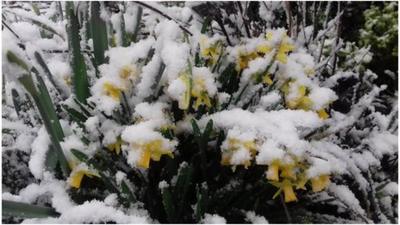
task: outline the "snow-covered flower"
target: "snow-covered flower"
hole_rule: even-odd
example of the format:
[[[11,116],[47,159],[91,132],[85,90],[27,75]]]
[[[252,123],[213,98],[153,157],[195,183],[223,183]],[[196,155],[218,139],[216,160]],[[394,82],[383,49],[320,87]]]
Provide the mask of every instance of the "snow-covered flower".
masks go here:
[[[86,164],[82,163],[78,164],[74,161],[70,161],[69,163],[70,167],[72,170],[69,177],[67,181],[71,187],[78,188],[80,188],[82,180],[84,176],[92,177],[94,176],[99,177],[98,172],[93,169],[89,168]]]

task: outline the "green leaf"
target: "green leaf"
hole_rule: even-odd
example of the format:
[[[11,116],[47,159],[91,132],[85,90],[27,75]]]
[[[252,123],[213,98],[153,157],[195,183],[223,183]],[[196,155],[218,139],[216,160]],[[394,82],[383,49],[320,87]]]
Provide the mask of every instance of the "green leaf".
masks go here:
[[[207,124],[202,136],[203,140],[203,141],[208,142],[209,137],[213,129],[213,120],[210,119],[208,123]]]
[[[200,221],[204,215],[205,211],[206,211],[207,203],[208,192],[206,188],[203,188],[201,185],[196,187],[196,200],[197,198],[196,206],[195,217],[197,222],[201,222]]]
[[[129,46],[130,43],[129,40],[126,30],[125,25],[125,21],[123,12],[121,12],[120,15],[121,19],[120,17],[121,25],[120,23],[121,34],[122,46],[125,47]]]
[[[136,18],[136,22],[134,30],[134,33],[132,35],[132,40],[133,42],[137,42],[137,37],[139,32],[141,19],[142,17],[143,12],[143,8],[139,6],[138,6]]]
[[[71,61],[70,61],[72,69],[74,74],[73,79],[74,91],[77,98],[80,102],[85,103],[87,99],[90,95],[88,78],[84,58],[81,52],[80,41],[80,34],[79,36],[80,30],[79,23],[77,15],[75,15],[74,10],[73,2],[66,2],[67,13],[68,21],[68,32],[69,46],[72,53]]]
[[[82,152],[78,150],[74,149],[71,149],[71,153],[79,160],[82,162],[87,162],[88,160],[88,156]]]
[[[40,105],[40,108],[38,107],[44,123],[47,130],[54,146],[57,151],[58,159],[62,170],[65,177],[69,175],[70,170],[69,166],[62,149],[60,143],[64,138],[64,134],[53,104],[51,98],[43,80],[39,75],[37,75],[38,85],[38,90],[39,90],[38,94],[37,105]]]
[[[64,135],[52,102],[50,96],[42,78],[37,74],[38,85],[36,89],[31,73],[27,69],[27,64],[10,51],[7,52],[7,57],[10,62],[15,63],[21,67],[29,72],[29,74],[24,74],[20,77],[18,79],[25,88],[33,98],[41,116],[43,122],[49,135],[55,150],[57,151],[57,157],[64,176],[67,177],[70,171],[69,166],[63,153],[60,143],[63,139]]]
[[[38,63],[42,68],[47,76],[47,77],[52,84],[60,94],[63,94],[63,92],[61,88],[57,85],[53,78],[53,76],[42,57],[39,53],[35,51],[34,55]]]
[[[17,56],[11,51],[7,51],[6,56],[9,62],[16,64],[29,73],[30,73],[30,70],[27,64]]]
[[[175,221],[176,210],[172,196],[172,195],[169,189],[167,188],[166,188],[162,190],[162,200],[164,208],[165,211],[169,222],[172,223]]]
[[[55,171],[57,167],[58,161],[58,157],[57,152],[56,148],[55,150],[53,144],[50,144],[48,148],[49,148],[47,152],[45,161],[46,169],[49,171]]]
[[[176,183],[175,190],[174,189],[175,196],[179,196],[180,198],[179,211],[179,215],[183,215],[183,210],[187,207],[186,202],[187,204],[187,196],[190,186],[192,182],[193,169],[192,166],[188,165],[189,166],[180,169],[179,171],[178,178]]]
[[[40,206],[33,205],[25,203],[16,202],[12,201],[2,200],[2,216],[9,216],[21,218],[40,218],[55,217],[59,216],[59,212],[58,214],[53,208]]]
[[[191,119],[192,128],[194,133],[195,137],[201,137],[202,135],[202,134],[198,125],[197,124],[195,119]]]
[[[206,18],[203,23],[202,25],[201,32],[202,34],[206,33],[208,27],[211,23],[212,19],[210,17],[206,17]]]
[[[128,186],[125,181],[122,181],[121,184],[121,188],[122,192],[128,199],[128,203],[131,204],[136,202],[136,198],[131,190]]]
[[[11,91],[12,99],[14,107],[15,110],[18,116],[20,116],[21,107],[22,103],[20,101],[20,97],[16,89],[13,88]]]
[[[93,46],[95,62],[98,67],[100,65],[107,62],[104,54],[105,52],[108,48],[108,44],[107,27],[105,21],[101,18],[100,13],[100,2],[94,1],[93,1],[89,4],[91,4],[91,16],[90,20],[91,36],[93,40]]]

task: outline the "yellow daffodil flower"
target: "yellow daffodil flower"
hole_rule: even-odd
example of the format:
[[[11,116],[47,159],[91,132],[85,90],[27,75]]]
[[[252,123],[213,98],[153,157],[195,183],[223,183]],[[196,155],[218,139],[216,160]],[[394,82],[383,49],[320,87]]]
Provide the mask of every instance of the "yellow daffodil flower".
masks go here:
[[[111,97],[112,98],[116,101],[119,101],[122,89],[108,82],[105,82],[103,85],[103,90],[107,96]]]
[[[231,165],[230,161],[234,153],[234,152],[243,147],[244,148],[250,152],[251,158],[255,156],[257,151],[257,147],[254,141],[248,140],[250,141],[242,141],[235,138],[229,138],[228,141],[228,145],[227,150],[222,153],[221,164],[222,165]],[[246,169],[251,165],[251,161],[249,160],[245,160],[242,165],[244,165]]]
[[[270,180],[275,181],[279,181],[279,172],[280,162],[279,160],[275,160],[268,166],[267,175],[267,179]]]
[[[257,58],[259,55],[258,56],[257,52],[246,53],[240,52],[239,54],[238,61],[236,65],[236,70],[239,71],[244,69],[248,67],[248,63],[253,60]]]
[[[200,43],[199,41],[200,47],[200,53],[202,57],[208,59],[211,65],[213,65],[216,63],[222,52],[222,45],[220,42],[216,42],[212,44],[209,44],[206,36],[202,35],[200,38]]]
[[[285,179],[281,182],[270,182],[270,183],[279,188],[277,194],[275,194],[274,198],[280,194],[283,190],[284,196],[285,203],[286,202],[291,202],[296,201],[298,200],[295,193],[294,194],[293,186],[292,182],[290,180],[286,179]]]
[[[141,153],[140,159],[136,162],[138,166],[146,169],[149,168],[150,162],[150,160],[159,161],[162,155],[167,155],[173,158],[172,150],[163,148],[163,141],[159,139],[157,140],[149,141],[149,142],[142,144],[135,144],[135,149],[140,149]]]
[[[123,66],[119,71],[119,74],[120,78],[124,79],[125,80],[130,79],[128,78],[132,78],[135,79],[137,75],[137,70],[135,66],[133,65],[127,65]]]
[[[276,60],[277,60],[282,63],[285,64],[287,63],[287,53],[294,50],[294,45],[290,44],[287,40],[287,35],[285,34],[277,50],[276,56]]]
[[[195,99],[196,97],[196,101],[193,107],[197,110],[199,106],[203,104],[207,106],[207,107],[211,107],[211,104],[210,99],[206,90],[206,88],[204,80],[200,78],[201,79],[194,79],[193,81],[193,85],[192,89],[191,94]]]
[[[301,85],[298,90],[298,94],[299,93],[296,99],[287,101],[287,105],[289,109],[301,109],[306,110],[306,111],[311,109],[313,103],[312,103],[311,99],[307,96],[306,97],[307,92],[307,88],[303,85]]]
[[[328,175],[320,175],[320,176],[312,178],[311,179],[311,184],[313,192],[317,192],[321,191],[327,187],[329,185],[330,181],[330,176]]]
[[[271,85],[273,82],[271,78],[271,75],[267,73],[267,75],[266,73],[263,77],[262,83],[263,82],[264,84]]]
[[[267,179],[270,180],[275,181],[279,181],[279,176],[281,177],[284,178],[290,178],[294,180],[296,179],[296,176],[294,171],[295,165],[294,163],[286,164],[283,163],[279,160],[275,160],[268,166],[267,175]],[[279,173],[279,171],[281,171],[280,176]]]
[[[84,176],[87,176],[91,178],[94,176],[100,177],[99,176],[95,171],[89,169],[87,166],[77,165],[76,161],[69,161],[69,165],[72,170],[68,179],[69,180],[67,180],[70,186],[76,188],[80,188],[82,180]]]
[[[121,150],[121,146],[123,142],[121,138],[122,137],[118,137],[116,142],[108,145],[106,146],[109,150],[114,152],[119,155],[119,154]]]
[[[329,118],[329,114],[324,110],[326,109],[319,109],[321,110],[317,110],[317,113],[320,118],[324,120],[328,118]]]

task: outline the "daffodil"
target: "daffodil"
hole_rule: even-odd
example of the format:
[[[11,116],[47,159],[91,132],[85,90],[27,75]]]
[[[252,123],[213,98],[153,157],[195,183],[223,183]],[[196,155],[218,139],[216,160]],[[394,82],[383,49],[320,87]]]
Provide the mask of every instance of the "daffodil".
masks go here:
[[[288,63],[287,62],[287,56],[288,52],[293,51],[294,49],[294,45],[290,44],[287,39],[288,39],[287,35],[285,33],[280,44],[278,48],[277,49],[276,56],[275,56],[278,61],[284,64]]]
[[[136,67],[133,65],[128,64],[128,65],[123,66],[119,71],[119,77],[125,80],[130,79],[128,78],[135,79],[138,73]]]
[[[149,141],[142,144],[133,144],[134,148],[140,151],[140,156],[136,163],[137,165],[138,166],[146,169],[149,168],[150,162],[150,160],[157,161],[159,161],[162,155],[167,155],[172,158],[173,158],[172,150],[170,149],[164,148],[163,144],[163,140],[159,139]]]
[[[294,169],[296,165],[293,163],[284,163],[277,159],[275,160],[273,160],[271,164],[268,166],[267,175],[267,179],[270,180],[275,181],[279,181],[279,177],[286,178],[290,178],[294,180],[296,179],[296,175],[295,174]],[[280,170],[280,175],[279,173]]]
[[[287,105],[289,109],[301,109],[306,110],[306,111],[311,109],[312,105],[313,104],[311,100],[307,95],[307,88],[303,85],[301,85],[298,89],[298,94],[296,98],[291,100],[289,100],[287,101]]]
[[[252,158],[256,155],[257,149],[256,143],[252,140],[244,141],[234,138],[229,138],[227,141],[227,146],[224,150],[222,154],[221,163],[221,165],[232,165],[231,160],[236,151],[243,149],[249,152],[251,158]],[[249,160],[243,160],[240,165],[244,165],[246,169],[249,165],[250,167],[251,161]]]
[[[105,82],[103,85],[103,90],[105,94],[106,95],[112,98],[116,101],[119,101],[122,90],[121,88],[116,86],[117,85],[112,84],[109,82]]]
[[[324,110],[326,109],[319,109],[321,110],[317,110],[317,113],[320,118],[324,120],[328,118],[329,118],[329,114]]]
[[[108,150],[109,149],[111,151],[117,153],[115,154],[119,154],[121,150],[121,146],[123,142],[121,138],[122,137],[118,137],[116,141],[116,142],[113,143],[106,146]]]
[[[273,82],[271,78],[271,75],[267,73],[267,74],[264,75],[262,79],[262,81],[264,84],[271,85]]]
[[[193,80],[193,87],[191,93],[191,94],[195,99],[196,97],[196,101],[193,108],[197,110],[200,105],[206,105],[207,107],[211,107],[211,104],[210,99],[206,90],[205,82],[204,80],[200,78],[197,78]]]
[[[298,200],[295,193],[293,189],[294,184],[288,179],[285,179],[281,182],[269,182],[280,189],[278,191],[274,196],[274,198],[280,194],[283,191],[285,203],[286,202],[291,202],[296,201]]]
[[[248,53],[244,52],[239,52],[239,54],[236,66],[236,70],[239,71],[244,69],[248,67],[249,62],[255,59],[259,56],[257,53],[258,52],[252,52]]]
[[[321,191],[327,187],[329,185],[330,181],[330,176],[325,174],[326,175],[321,175],[317,177],[311,178],[311,184],[313,192],[317,192]]]
[[[99,177],[98,173],[95,171],[89,168],[89,167],[82,163],[78,165],[77,164],[75,161],[70,161],[69,163],[70,167],[72,170],[68,179],[69,180],[67,180],[70,186],[76,188],[80,188],[83,177],[86,176],[91,178],[94,176]]]
[[[202,35],[200,38],[200,43],[199,41],[200,47],[200,53],[202,57],[208,59],[211,66],[215,64],[222,53],[222,46],[221,42],[218,41],[214,43],[209,43],[209,41],[205,35]]]

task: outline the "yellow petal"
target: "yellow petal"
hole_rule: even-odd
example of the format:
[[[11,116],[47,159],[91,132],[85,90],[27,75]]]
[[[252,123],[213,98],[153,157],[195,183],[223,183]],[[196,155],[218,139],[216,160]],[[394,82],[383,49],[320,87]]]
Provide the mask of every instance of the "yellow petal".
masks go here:
[[[329,118],[329,114],[324,110],[326,109],[321,109],[317,111],[319,117],[324,120],[328,118]]]
[[[294,165],[290,164],[285,165],[281,166],[281,171],[282,169],[281,176],[282,177],[287,178],[296,179],[296,176],[294,172]]]
[[[273,82],[271,78],[270,74],[266,74],[263,78],[263,83],[266,84],[271,85]]]
[[[284,182],[282,188],[284,193],[285,201],[286,202],[291,202],[296,201],[298,200],[294,192],[292,185],[288,182]]]
[[[125,80],[131,77],[133,78],[135,77],[137,73],[136,68],[132,65],[126,65],[122,67],[119,72],[119,76],[123,79]]]
[[[69,182],[70,186],[74,187],[75,188],[80,188],[81,182],[85,173],[84,171],[74,171],[76,172],[72,172],[69,178]]]
[[[315,177],[311,179],[311,183],[313,192],[317,192],[321,191],[327,187],[329,185],[330,181],[330,176],[328,175],[320,175],[322,176]]]
[[[143,168],[148,169],[149,167],[151,155],[151,152],[149,151],[142,151],[142,153],[141,157],[137,163],[138,166]]]
[[[271,51],[272,50],[270,46],[266,44],[261,45],[257,46],[257,48],[256,48],[258,53],[260,53],[265,54]]]
[[[268,166],[267,177],[268,180],[279,181],[279,163],[277,162],[273,162],[272,164]]]
[[[310,110],[313,104],[313,103],[309,97],[306,96],[299,99],[298,104],[298,109],[302,109],[306,111]]]
[[[120,97],[121,89],[112,84],[108,82],[105,82],[103,85],[103,89],[107,96],[109,96],[114,99],[114,100],[119,101]]]

